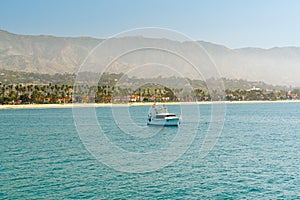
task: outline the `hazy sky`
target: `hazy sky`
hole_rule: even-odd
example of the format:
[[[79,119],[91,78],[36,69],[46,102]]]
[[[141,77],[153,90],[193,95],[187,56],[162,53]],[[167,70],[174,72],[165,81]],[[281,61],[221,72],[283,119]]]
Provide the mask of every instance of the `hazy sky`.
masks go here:
[[[268,48],[276,46],[300,46],[300,0],[294,0],[179,0],[78,0],[0,0],[0,29],[19,34],[31,34],[38,35],[43,34],[59,36],[88,36],[100,38],[105,38],[123,31],[134,28],[147,27],[159,27],[173,29],[183,33],[196,40],[203,40],[224,45],[231,48],[248,47],[246,46]]]

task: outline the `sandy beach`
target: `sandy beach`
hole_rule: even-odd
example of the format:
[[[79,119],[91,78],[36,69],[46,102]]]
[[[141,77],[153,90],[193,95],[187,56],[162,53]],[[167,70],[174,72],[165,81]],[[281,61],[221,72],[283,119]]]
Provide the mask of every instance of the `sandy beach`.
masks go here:
[[[72,104],[30,104],[10,105],[0,105],[0,110],[13,109],[38,109],[63,108],[84,107],[101,107],[122,106],[150,106],[154,103],[152,102],[137,102],[133,103],[108,103],[106,104],[102,103],[98,103]],[[218,101],[210,102],[212,101],[204,102],[169,102],[165,103],[161,102],[158,102],[157,105],[163,105],[161,104],[170,105],[180,105],[185,104],[183,105],[194,104],[245,104],[266,103],[300,103],[300,100],[284,100],[282,101]]]

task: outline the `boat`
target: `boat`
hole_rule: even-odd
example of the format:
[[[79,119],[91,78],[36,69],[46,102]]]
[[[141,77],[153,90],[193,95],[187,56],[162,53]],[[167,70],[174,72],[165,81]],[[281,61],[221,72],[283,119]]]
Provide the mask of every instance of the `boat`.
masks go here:
[[[179,126],[180,122],[180,118],[175,114],[173,113],[169,113],[165,105],[161,106],[156,106],[156,104],[153,104],[150,109],[149,112],[148,116],[147,125],[164,126]]]

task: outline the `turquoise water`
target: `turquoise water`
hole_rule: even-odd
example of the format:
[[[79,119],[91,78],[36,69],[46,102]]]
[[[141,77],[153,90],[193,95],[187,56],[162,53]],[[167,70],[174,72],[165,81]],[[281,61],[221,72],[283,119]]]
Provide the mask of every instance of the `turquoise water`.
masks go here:
[[[0,150],[1,156],[0,199],[88,199],[159,199],[243,199],[300,199],[300,103],[267,103],[265,104],[237,104],[227,105],[226,118],[225,124],[221,135],[213,149],[206,157],[202,158],[198,154],[210,124],[210,105],[199,105],[200,111],[200,123],[196,130],[196,135],[188,149],[180,158],[166,166],[150,172],[140,173],[129,173],[115,170],[94,158],[84,146],[76,130],[71,109],[0,110]],[[148,107],[142,106],[132,106],[128,110],[132,120],[129,124],[112,120],[114,115],[110,108],[97,108],[95,112],[103,131],[111,142],[129,152],[145,153],[167,148],[178,132],[177,128],[158,128],[145,126]],[[132,127],[136,124],[148,133],[158,133],[144,138],[124,133],[124,129]],[[184,118],[180,128],[186,130],[196,121],[192,118]],[[171,105],[169,109],[175,112],[180,112],[179,108]],[[120,120],[123,117],[118,110],[114,110]]]

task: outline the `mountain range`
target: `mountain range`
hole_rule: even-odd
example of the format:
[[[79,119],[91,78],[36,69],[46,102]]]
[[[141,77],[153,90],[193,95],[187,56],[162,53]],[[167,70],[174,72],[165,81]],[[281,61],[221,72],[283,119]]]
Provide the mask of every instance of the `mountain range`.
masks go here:
[[[300,47],[276,47],[268,49],[256,48],[251,47],[236,49],[231,49],[224,46],[203,41],[197,41],[197,45],[193,42],[175,41],[163,38],[147,38],[140,36],[136,36],[117,38],[106,40],[87,37],[59,37],[43,35],[38,36],[14,34],[0,29],[0,69],[29,72],[53,74],[58,73],[75,73],[79,70],[84,71],[94,71],[125,72],[129,75],[136,76],[158,75],[156,76],[180,75],[194,78],[196,71],[205,78],[211,78],[218,72],[221,77],[236,79],[244,79],[252,81],[263,81],[270,84],[300,86]],[[195,71],[195,66],[191,67],[194,61],[198,64]],[[193,61],[189,64],[189,60]]]

